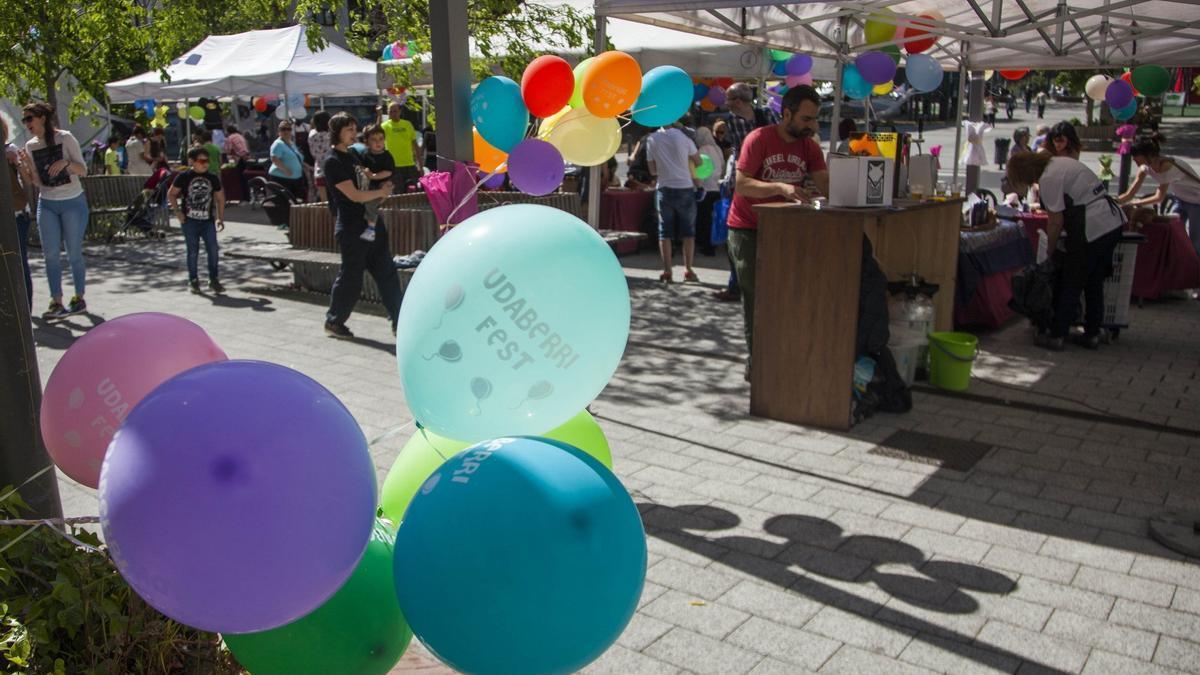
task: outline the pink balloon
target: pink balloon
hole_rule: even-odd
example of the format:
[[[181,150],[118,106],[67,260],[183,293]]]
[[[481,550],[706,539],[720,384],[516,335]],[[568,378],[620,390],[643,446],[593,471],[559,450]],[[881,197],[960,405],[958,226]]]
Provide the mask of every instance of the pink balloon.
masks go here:
[[[813,85],[813,78],[811,72],[803,75],[795,76],[788,76],[785,81],[788,87],[794,87],[800,85]]]
[[[98,487],[101,465],[110,441],[132,408],[156,387],[181,372],[206,363],[227,360],[227,356],[201,327],[183,318],[163,313],[136,313],[109,320],[93,328],[70,347],[53,370],[43,394],[40,424],[45,445],[57,467],[80,484]]]

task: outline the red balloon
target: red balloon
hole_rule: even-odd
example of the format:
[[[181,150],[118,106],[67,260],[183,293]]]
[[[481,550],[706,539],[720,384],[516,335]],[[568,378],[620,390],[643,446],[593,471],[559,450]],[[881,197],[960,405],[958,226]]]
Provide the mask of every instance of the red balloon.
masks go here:
[[[999,72],[1001,76],[1005,79],[1014,81],[1023,78],[1029,71],[1029,69],[1009,70],[1000,69]]]
[[[921,53],[935,46],[939,36],[931,35],[926,31],[918,30],[914,26],[922,26],[933,27],[932,23],[923,22],[918,20],[913,20],[911,25],[907,26],[902,29],[902,33],[899,37],[904,40],[920,36],[929,36],[923,39],[915,40],[904,42],[904,48],[906,52],[912,54]],[[932,21],[936,20],[932,15],[926,14],[921,14],[918,18],[928,19]]]
[[[526,106],[531,114],[540,118],[548,117],[558,112],[568,104],[575,87],[574,74],[570,65],[562,58],[552,55],[543,55],[533,60],[524,71],[521,83],[521,93]]]
[[[1141,94],[1138,90],[1134,85],[1132,78],[1132,71],[1127,71],[1119,78],[1129,84],[1132,89],[1135,96],[1141,96]]]
[[[267,103],[265,99],[261,97],[254,98],[253,105],[254,109],[259,112],[265,112],[267,108]]]
[[[731,77],[723,77],[715,79],[715,83],[721,87],[727,89],[733,85],[736,81]]]

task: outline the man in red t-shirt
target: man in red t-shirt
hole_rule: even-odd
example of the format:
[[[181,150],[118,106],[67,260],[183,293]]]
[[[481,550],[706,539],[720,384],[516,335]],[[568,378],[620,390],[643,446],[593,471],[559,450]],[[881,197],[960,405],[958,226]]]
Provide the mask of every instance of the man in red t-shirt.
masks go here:
[[[728,249],[742,288],[747,349],[752,350],[754,310],[757,218],[752,206],[763,203],[791,201],[804,203],[816,193],[828,195],[829,179],[825,159],[818,142],[820,98],[813,86],[801,85],[789,89],[783,98],[781,121],[777,124],[756,129],[747,136],[738,159],[735,191],[728,217]]]

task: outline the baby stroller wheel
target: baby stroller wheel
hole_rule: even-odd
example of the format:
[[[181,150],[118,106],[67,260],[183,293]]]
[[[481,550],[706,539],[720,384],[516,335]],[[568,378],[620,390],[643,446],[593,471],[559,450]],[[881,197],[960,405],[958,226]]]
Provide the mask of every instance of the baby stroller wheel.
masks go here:
[[[272,268],[276,271],[282,271],[288,268],[289,264],[284,261],[273,260],[269,263]]]

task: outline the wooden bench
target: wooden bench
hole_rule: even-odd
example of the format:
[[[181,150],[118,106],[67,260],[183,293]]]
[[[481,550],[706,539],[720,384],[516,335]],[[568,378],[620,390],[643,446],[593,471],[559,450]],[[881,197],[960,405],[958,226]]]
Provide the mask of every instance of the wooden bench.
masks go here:
[[[149,176],[143,175],[89,175],[81,178],[89,209],[89,222],[86,237],[91,238],[110,238],[113,229],[123,223],[125,211],[141,196],[144,185]],[[155,230],[163,231],[167,229],[169,215],[166,209],[156,209],[151,212]]]

